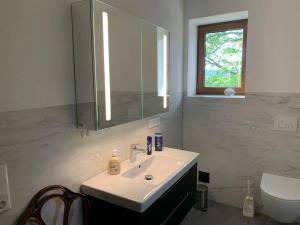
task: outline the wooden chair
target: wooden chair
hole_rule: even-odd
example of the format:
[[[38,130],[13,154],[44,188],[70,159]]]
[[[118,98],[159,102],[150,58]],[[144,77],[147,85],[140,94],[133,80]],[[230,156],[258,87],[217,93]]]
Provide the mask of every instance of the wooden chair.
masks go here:
[[[18,221],[17,225],[24,225],[28,222],[33,222],[39,225],[46,225],[42,218],[41,214],[41,210],[44,205],[51,199],[58,198],[62,200],[64,204],[63,225],[69,225],[69,215],[72,203],[77,199],[82,199],[83,218],[83,222],[82,220],[83,225],[89,225],[90,215],[90,204],[88,198],[84,195],[80,193],[75,193],[65,187],[57,185],[49,186],[41,190],[33,197],[25,211]]]

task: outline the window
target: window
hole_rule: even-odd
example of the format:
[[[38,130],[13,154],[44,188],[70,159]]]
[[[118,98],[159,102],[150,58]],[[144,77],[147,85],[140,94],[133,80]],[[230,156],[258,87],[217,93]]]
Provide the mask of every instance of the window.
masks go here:
[[[245,90],[246,62],[247,29],[247,20],[240,20],[238,21],[226,22],[222,23],[198,26],[198,60],[197,83],[197,94],[219,95],[224,94],[224,90],[227,88],[233,88],[236,92],[237,95],[244,95]]]

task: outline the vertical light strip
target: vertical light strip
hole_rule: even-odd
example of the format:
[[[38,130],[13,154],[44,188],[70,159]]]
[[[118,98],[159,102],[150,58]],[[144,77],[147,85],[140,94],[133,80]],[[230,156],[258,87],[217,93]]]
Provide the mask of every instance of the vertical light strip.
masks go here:
[[[140,114],[140,118],[143,119],[144,119],[144,86],[143,67],[143,62],[144,58],[143,53],[143,40],[144,36],[143,31],[143,23],[144,23],[141,19],[140,21],[140,83],[141,101]]]
[[[103,30],[103,43],[104,63],[104,71],[105,91],[105,106],[106,116],[106,120],[109,121],[111,120],[111,99],[110,80],[110,71],[109,52],[109,40],[108,21],[108,16],[107,12],[102,12]]]
[[[166,109],[168,107],[167,98],[167,90],[168,86],[167,82],[168,70],[168,45],[167,36],[165,33],[164,38],[164,48],[163,64],[164,68],[163,79],[164,80],[163,87],[163,107]]]

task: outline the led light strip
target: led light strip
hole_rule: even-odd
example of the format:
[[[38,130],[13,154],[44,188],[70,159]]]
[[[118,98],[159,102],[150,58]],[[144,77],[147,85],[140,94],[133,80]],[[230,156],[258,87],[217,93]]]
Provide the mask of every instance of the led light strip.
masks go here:
[[[167,83],[168,67],[168,45],[167,36],[165,33],[164,38],[164,51],[163,55],[164,54],[163,58],[164,62],[164,71],[163,78],[164,82],[163,86],[164,84],[163,91],[163,107],[166,108],[168,107],[167,98]]]
[[[103,30],[103,43],[104,63],[104,71],[105,91],[105,104],[106,116],[106,120],[109,121],[111,120],[111,103],[110,76],[110,70],[109,51],[109,40],[108,21],[108,16],[107,12],[102,12]]]

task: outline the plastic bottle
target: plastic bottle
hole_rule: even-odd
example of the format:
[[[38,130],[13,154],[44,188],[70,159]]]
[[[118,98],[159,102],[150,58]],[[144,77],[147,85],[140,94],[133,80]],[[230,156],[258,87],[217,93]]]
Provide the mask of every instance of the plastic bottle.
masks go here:
[[[151,136],[147,136],[147,155],[151,155],[152,153],[152,137]]]
[[[162,151],[163,149],[163,138],[162,133],[155,133],[155,151]]]
[[[112,151],[112,158],[109,160],[108,165],[108,174],[112,175],[116,175],[120,174],[121,167],[119,158],[117,157],[118,149],[117,151],[116,149]]]

